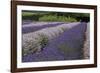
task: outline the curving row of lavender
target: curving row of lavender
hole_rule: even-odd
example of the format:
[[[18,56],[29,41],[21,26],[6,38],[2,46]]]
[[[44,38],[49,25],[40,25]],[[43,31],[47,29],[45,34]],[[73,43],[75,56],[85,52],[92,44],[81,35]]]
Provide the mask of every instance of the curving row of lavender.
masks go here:
[[[23,31],[21,32],[24,34],[37,31],[43,29],[51,27],[54,27],[65,23],[63,22],[34,22],[32,23],[31,23],[27,25],[23,25],[22,28]]]
[[[89,59],[90,57],[90,23],[87,23],[86,36],[86,41],[85,41],[83,49],[84,53],[84,57],[85,59]]]
[[[27,33],[28,34],[23,34],[23,38],[22,41],[23,39],[22,47],[24,55],[23,54],[22,60],[23,62],[27,62],[42,61],[47,61],[62,60],[67,60],[78,59],[82,59],[83,57],[83,50],[82,50],[84,39],[84,35],[86,28],[87,23],[86,25],[86,23],[82,23],[76,22],[78,23],[70,23],[66,24],[66,23],[61,24],[54,27],[47,27],[43,29],[33,32]],[[40,45],[40,40],[44,38],[47,39],[47,41],[45,47],[42,48],[41,43]],[[42,23],[41,27],[43,25]],[[48,24],[43,24],[46,25]],[[29,27],[28,24],[27,26]],[[53,25],[55,25],[54,23]],[[41,38],[42,36],[43,38]]]
[[[70,29],[80,23],[78,21],[77,23],[73,23],[65,24],[67,23],[61,24],[63,23],[60,24],[59,22],[60,25],[53,27],[49,27],[51,24],[48,24],[48,27],[37,31],[28,33],[27,34],[23,34],[22,37],[22,45],[23,55],[27,55],[29,53],[38,52],[36,51],[41,51],[41,48],[43,48],[43,46],[41,46],[42,39],[44,42],[44,44],[49,43],[47,42],[53,39],[54,39],[65,31],[69,29]],[[58,24],[56,23],[54,24],[53,22],[52,26],[53,25]],[[41,27],[43,24],[40,26]],[[35,27],[32,28],[34,29]],[[36,25],[32,25],[34,26]]]

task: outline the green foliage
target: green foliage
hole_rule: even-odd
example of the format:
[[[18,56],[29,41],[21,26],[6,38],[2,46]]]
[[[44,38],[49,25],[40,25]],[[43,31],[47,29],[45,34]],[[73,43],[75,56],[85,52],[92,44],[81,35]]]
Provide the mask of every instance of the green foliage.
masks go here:
[[[69,16],[67,17],[63,16],[59,16],[58,19],[59,21],[66,22],[75,22],[78,21],[74,18]]]
[[[74,22],[79,21],[85,17],[89,20],[90,14],[88,13],[76,13],[62,12],[52,12],[38,11],[25,11],[27,12],[23,11],[22,14],[22,19],[26,19],[36,21],[45,21],[49,22],[47,21],[55,22],[53,21],[66,22]]]
[[[29,12],[22,12],[22,19],[27,20],[31,20],[38,21],[39,17],[40,16],[35,13]]]
[[[55,16],[51,15],[45,15],[41,17],[40,16],[39,21],[57,21],[57,16],[53,15]]]
[[[35,14],[36,13],[28,12],[22,12],[22,16],[31,16]]]
[[[51,15],[44,15],[44,16],[39,18],[39,21],[51,21],[54,22],[52,21],[65,22],[76,22],[77,20],[75,18],[63,16]]]

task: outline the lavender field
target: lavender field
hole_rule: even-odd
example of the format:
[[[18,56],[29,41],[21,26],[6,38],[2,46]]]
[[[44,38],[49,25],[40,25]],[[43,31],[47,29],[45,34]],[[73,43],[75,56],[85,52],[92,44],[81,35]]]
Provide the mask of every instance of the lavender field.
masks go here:
[[[89,25],[89,22],[88,24],[85,22],[37,22],[27,21],[22,23],[22,62],[34,62],[45,61],[49,61],[66,60],[75,60],[84,59],[84,52],[85,53],[87,53],[85,56],[85,58],[88,54],[89,57],[89,55],[86,51],[87,51],[88,48],[89,50],[89,42],[86,43],[88,44],[84,44],[84,41],[86,41],[85,36],[85,32],[88,36],[89,31],[88,33],[87,25]],[[88,46],[83,46],[86,45]],[[85,47],[85,50],[84,49]]]

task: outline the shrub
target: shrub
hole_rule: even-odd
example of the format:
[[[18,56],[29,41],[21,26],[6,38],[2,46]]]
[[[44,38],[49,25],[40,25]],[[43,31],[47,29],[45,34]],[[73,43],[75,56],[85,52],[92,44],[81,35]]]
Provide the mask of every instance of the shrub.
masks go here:
[[[41,17],[40,16],[39,21],[52,21],[65,22],[76,22],[77,20],[76,19],[69,16],[70,17],[63,16],[51,15],[45,15]]]
[[[51,15],[45,15],[41,17],[40,16],[39,21],[57,21],[57,16],[53,15],[55,16]]]

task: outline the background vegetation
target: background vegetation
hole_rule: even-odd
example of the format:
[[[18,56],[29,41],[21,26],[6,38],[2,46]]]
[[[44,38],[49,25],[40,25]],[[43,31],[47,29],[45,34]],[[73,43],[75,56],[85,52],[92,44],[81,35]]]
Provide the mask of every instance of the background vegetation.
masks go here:
[[[22,11],[22,19],[25,20],[29,20],[38,21],[42,21],[51,22],[49,21],[53,22],[57,22],[55,21],[62,22],[73,22],[82,21],[89,22],[90,17],[89,13],[75,13],[61,12],[49,12],[45,11],[47,12],[41,11]]]

